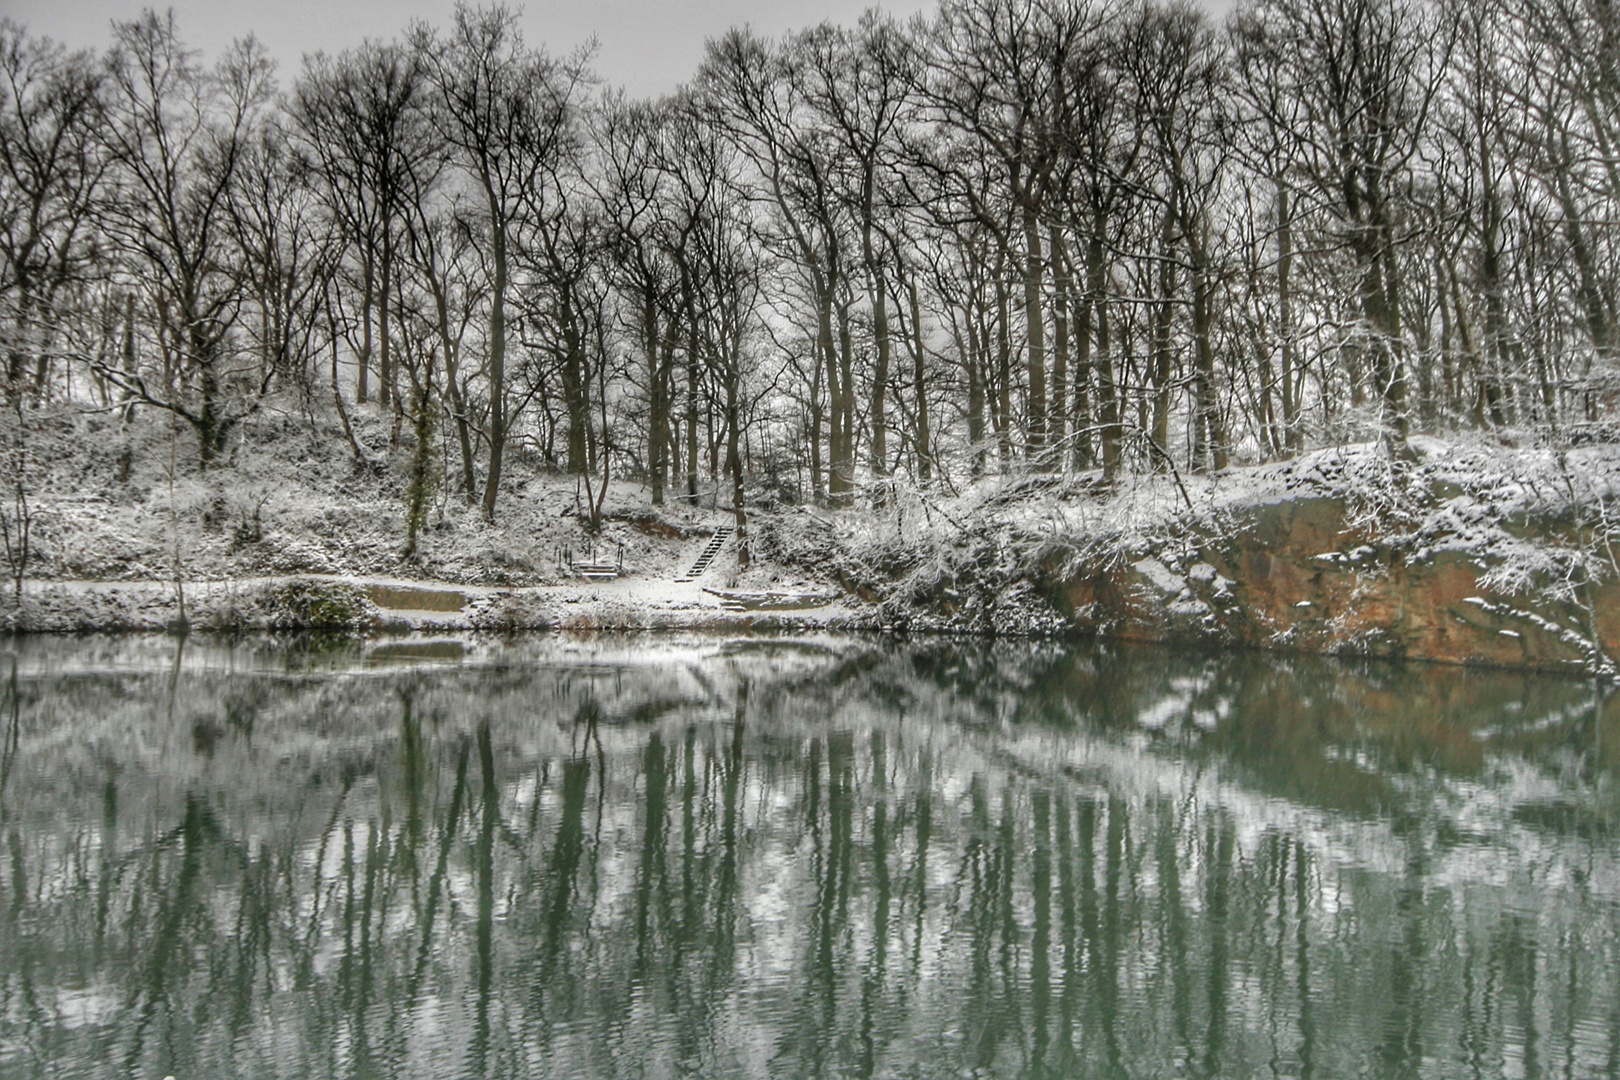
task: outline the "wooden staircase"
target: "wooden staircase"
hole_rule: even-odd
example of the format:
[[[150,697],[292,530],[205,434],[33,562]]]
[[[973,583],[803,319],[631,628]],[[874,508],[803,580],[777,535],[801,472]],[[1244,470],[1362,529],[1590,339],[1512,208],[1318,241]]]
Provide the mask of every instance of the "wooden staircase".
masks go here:
[[[717,527],[714,533],[698,557],[687,571],[673,580],[680,582],[694,581],[705,572],[720,552],[734,531],[734,525],[722,525]]]

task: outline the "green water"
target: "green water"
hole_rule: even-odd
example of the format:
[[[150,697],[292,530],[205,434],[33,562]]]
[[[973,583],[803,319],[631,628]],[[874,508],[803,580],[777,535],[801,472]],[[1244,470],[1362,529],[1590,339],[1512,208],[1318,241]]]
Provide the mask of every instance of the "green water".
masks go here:
[[[0,1077],[522,1077],[1620,1077],[1620,703],[1577,681],[1460,670],[1108,647],[867,640],[644,637],[365,648],[300,643],[229,647],[157,638],[12,641],[0,657]]]

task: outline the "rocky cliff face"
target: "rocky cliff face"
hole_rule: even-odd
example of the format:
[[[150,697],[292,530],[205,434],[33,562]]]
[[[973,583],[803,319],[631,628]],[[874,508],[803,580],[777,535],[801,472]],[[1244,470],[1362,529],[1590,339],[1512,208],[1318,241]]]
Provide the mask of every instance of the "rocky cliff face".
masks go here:
[[[1342,499],[1305,497],[1249,509],[1220,535],[1183,534],[1177,541],[1079,561],[1051,559],[1038,572],[1046,595],[1076,630],[1133,639],[1281,648],[1310,652],[1580,671],[1600,670],[1620,649],[1620,586],[1612,580],[1569,588],[1563,600],[1534,589],[1511,595],[1489,586],[1490,561],[1464,549],[1426,548],[1407,537],[1390,539],[1350,520]]]

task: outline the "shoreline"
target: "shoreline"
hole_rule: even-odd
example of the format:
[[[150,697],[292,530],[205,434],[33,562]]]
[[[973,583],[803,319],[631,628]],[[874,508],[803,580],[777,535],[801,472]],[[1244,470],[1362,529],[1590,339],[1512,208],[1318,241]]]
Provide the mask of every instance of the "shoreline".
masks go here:
[[[876,630],[869,607],[840,596],[813,607],[734,609],[700,581],[684,582],[628,577],[606,582],[583,581],[531,586],[485,586],[389,576],[286,574],[176,582],[164,581],[25,580],[21,605],[9,588],[0,600],[0,632],[18,634],[128,633],[191,631],[234,633],[269,631],[335,631],[358,635],[431,632],[599,631],[733,629]]]
[[[1193,650],[1211,655],[1246,652],[1486,670],[1612,681],[1569,664],[1390,653],[1352,648],[1309,648],[1297,643],[1239,641],[1218,634],[1151,633],[1076,622],[1013,633],[928,619],[885,621],[880,607],[845,595],[812,608],[734,610],[700,582],[680,583],[629,579],[530,586],[482,586],[388,576],[293,574],[185,582],[188,619],[179,621],[175,583],[162,581],[25,580],[22,610],[9,588],[0,600],[0,635],[25,637],[158,634],[223,636],[328,633],[387,648],[391,640],[424,640],[465,635],[695,633],[788,634],[815,632],[1008,640],[1093,641]],[[349,620],[298,619],[277,601],[288,589],[312,586],[364,596],[366,604]],[[439,606],[392,606],[413,600]]]

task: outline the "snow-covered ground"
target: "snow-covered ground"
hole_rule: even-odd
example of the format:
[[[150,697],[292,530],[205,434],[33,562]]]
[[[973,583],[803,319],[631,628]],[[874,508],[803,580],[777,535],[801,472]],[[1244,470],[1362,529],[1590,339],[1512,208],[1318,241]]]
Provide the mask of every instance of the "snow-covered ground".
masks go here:
[[[1031,546],[1059,543],[1090,553],[1112,549],[1123,557],[1173,545],[1191,529],[1220,531],[1246,510],[1295,499],[1326,498],[1345,500],[1353,520],[1415,542],[1414,558],[1438,550],[1465,550],[1486,558],[1526,554],[1522,523],[1585,514],[1601,528],[1620,489],[1620,444],[1601,444],[1562,449],[1538,446],[1517,448],[1481,439],[1448,441],[1419,436],[1412,439],[1413,460],[1401,460],[1376,442],[1323,448],[1291,460],[1202,475],[1138,475],[1104,486],[1096,473],[1064,478],[1030,471],[987,477],[949,497],[901,487],[882,510],[817,516],[829,543],[848,550],[855,561],[877,567],[889,559],[995,540],[1026,553]]]
[[[298,579],[366,594],[366,625],[401,628],[650,627],[722,625],[899,626],[1052,635],[1077,628],[1052,602],[1048,584],[1074,566],[1127,565],[1183,581],[1212,569],[1201,554],[1213,543],[1241,539],[1257,508],[1304,499],[1338,499],[1346,521],[1411,563],[1445,553],[1466,558],[1493,596],[1569,602],[1579,586],[1620,576],[1612,505],[1620,488],[1620,444],[1557,446],[1485,437],[1413,438],[1408,456],[1374,443],[1321,448],[1291,461],[1236,468],[1215,475],[1135,474],[1105,485],[1097,473],[1059,475],[1020,468],[955,488],[891,481],[863,490],[849,509],[751,505],[745,542],[731,541],[698,582],[678,581],[718,526],[735,520],[708,491],[695,507],[674,498],[655,508],[646,485],[624,480],[610,483],[597,529],[589,528],[590,495],[583,480],[550,472],[522,452],[512,455],[493,524],[459,490],[453,449],[415,556],[406,557],[402,449],[390,449],[391,420],[364,408],[353,419],[367,458],[353,458],[339,430],[313,432],[306,417],[272,411],[243,426],[226,462],[200,470],[187,433],[145,413],[126,425],[114,414],[43,414],[32,430],[34,545],[21,609],[10,595],[0,600],[0,621],[21,629],[160,628],[179,621],[182,592],[188,624],[220,627],[294,625],[283,594]],[[824,607],[765,613],[731,611],[710,589],[797,593],[843,598]],[[388,590],[442,586],[459,588],[463,601],[451,609],[418,610]],[[574,561],[623,565],[622,578],[584,583],[569,567]],[[1351,545],[1309,555],[1344,569],[1357,569],[1370,550]]]
[[[773,590],[831,596],[839,591],[817,578],[768,562],[745,567],[735,538],[697,581],[680,581],[719,525],[735,523],[733,515],[715,506],[712,491],[694,507],[674,498],[654,508],[647,486],[626,480],[610,483],[597,530],[589,527],[590,503],[583,481],[545,471],[519,453],[510,460],[493,524],[458,490],[438,490],[415,556],[406,557],[402,449],[388,453],[389,420],[378,412],[362,411],[353,418],[371,463],[356,462],[336,430],[314,439],[304,418],[273,415],[254,421],[235,442],[228,462],[198,470],[188,434],[146,414],[127,425],[107,415],[42,416],[31,433],[33,546],[20,610],[11,589],[0,595],[0,625],[32,630],[161,629],[180,620],[182,594],[191,626],[274,625],[275,595],[292,582],[306,579],[364,590],[456,586],[465,599],[459,610],[424,610],[386,599],[373,620],[386,626],[451,627],[744,625],[755,615],[729,611],[709,589]],[[847,609],[837,605],[765,617],[808,626],[849,616]],[[571,563],[609,563],[624,570],[614,581],[583,582]]]
[[[818,569],[826,576],[863,588],[885,608],[879,621],[900,620],[912,613],[949,609],[946,626],[1004,633],[1062,630],[1064,623],[1039,585],[1083,569],[1135,564],[1152,585],[1154,567],[1169,568],[1179,585],[1200,574],[1221,585],[1205,557],[1212,548],[1250,541],[1259,509],[1302,500],[1332,500],[1343,507],[1343,531],[1367,535],[1404,564],[1420,564],[1442,554],[1460,556],[1474,568],[1483,591],[1534,601],[1572,602],[1578,587],[1620,578],[1620,527],[1615,500],[1620,491],[1620,445],[1601,443],[1570,447],[1506,443],[1477,435],[1448,441],[1414,436],[1409,455],[1395,455],[1377,442],[1321,448],[1289,461],[1230,469],[1217,474],[1134,475],[1106,485],[1096,473],[1062,476],[1026,471],[985,478],[951,495],[893,486],[879,508],[807,516],[763,532],[767,555]],[[1378,572],[1362,564],[1373,548],[1328,546],[1307,556],[1345,568]]]

